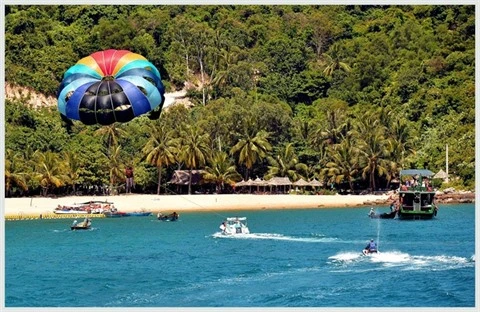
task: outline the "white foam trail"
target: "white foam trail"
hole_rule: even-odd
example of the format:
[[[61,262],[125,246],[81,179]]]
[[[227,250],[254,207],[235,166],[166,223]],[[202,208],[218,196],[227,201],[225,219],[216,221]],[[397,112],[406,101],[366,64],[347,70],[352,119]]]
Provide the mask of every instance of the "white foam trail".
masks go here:
[[[212,236],[216,238],[244,239],[267,240],[295,241],[296,242],[319,243],[323,243],[336,242],[337,240],[336,238],[322,237],[300,237],[286,236],[281,234],[271,233],[258,233],[242,234],[228,235],[224,235],[220,232],[215,232]]]
[[[328,259],[338,262],[351,262],[351,261],[359,259],[359,258],[364,256],[359,253],[351,252],[343,252],[329,257]]]

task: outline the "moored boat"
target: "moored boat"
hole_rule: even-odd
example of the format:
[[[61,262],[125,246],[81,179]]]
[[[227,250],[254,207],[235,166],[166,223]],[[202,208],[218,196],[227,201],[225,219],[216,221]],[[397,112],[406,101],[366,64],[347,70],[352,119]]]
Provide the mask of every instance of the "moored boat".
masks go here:
[[[127,213],[125,212],[117,211],[115,208],[114,210],[106,211],[103,213],[105,217],[109,218],[126,217],[131,216]]]
[[[85,220],[79,223],[77,223],[77,220],[74,220],[73,224],[71,226],[71,230],[87,230],[91,228],[91,223],[90,219],[86,218],[85,219]]]
[[[374,208],[371,208],[371,209],[368,216],[371,218],[378,219],[378,218],[383,219],[394,219],[397,213],[397,211],[396,210],[392,210],[389,212],[387,212],[379,214],[375,213]]]
[[[151,216],[152,214],[152,212],[148,212],[142,211],[144,212],[126,212],[126,215],[129,216]]]
[[[224,220],[220,226],[221,231],[222,229],[222,234],[227,235],[229,235],[250,234],[249,227],[248,229],[247,222],[247,218],[245,217],[228,217],[225,221]]]
[[[163,214],[159,212],[157,215],[157,219],[163,221],[177,221],[179,217],[179,214],[175,212],[174,212],[170,214]]]
[[[53,212],[56,214],[97,214],[102,213],[113,208],[114,206],[112,202],[102,201],[87,201],[89,202],[77,203],[70,205],[58,205]]]
[[[438,207],[434,202],[435,192],[430,184],[430,179],[433,177],[434,173],[426,169],[410,169],[406,170],[401,170],[400,175],[400,180],[410,177],[410,180],[407,179],[405,183],[400,186],[399,195],[399,203],[398,218],[404,220],[412,220],[431,219],[437,215]]]

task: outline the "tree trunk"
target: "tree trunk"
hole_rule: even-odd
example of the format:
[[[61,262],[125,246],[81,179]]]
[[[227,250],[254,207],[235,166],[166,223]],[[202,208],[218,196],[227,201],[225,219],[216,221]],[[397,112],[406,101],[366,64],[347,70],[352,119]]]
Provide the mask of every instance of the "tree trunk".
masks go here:
[[[189,178],[188,191],[189,196],[191,193],[192,175],[192,169],[190,169],[189,172]]]
[[[161,191],[161,176],[162,166],[158,166],[158,180],[157,195],[159,195]]]

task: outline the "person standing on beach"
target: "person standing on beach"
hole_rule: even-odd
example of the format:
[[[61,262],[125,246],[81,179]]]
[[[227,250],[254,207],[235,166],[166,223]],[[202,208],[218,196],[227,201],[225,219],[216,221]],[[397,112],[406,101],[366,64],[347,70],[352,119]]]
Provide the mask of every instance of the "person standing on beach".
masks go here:
[[[131,166],[127,166],[125,170],[126,182],[126,193],[131,193],[132,187],[134,187],[134,182],[133,177],[134,179],[133,169]]]

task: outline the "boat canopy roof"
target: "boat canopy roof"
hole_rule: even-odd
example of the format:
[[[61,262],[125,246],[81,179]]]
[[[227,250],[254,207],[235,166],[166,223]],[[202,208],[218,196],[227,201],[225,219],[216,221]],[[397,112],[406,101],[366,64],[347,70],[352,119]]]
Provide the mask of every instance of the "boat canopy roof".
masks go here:
[[[427,169],[405,169],[400,171],[400,176],[410,175],[411,176],[419,175],[425,177],[430,177],[434,175],[435,174],[431,171]]]
[[[244,217],[229,217],[225,220],[230,221],[244,221],[248,218]]]

